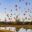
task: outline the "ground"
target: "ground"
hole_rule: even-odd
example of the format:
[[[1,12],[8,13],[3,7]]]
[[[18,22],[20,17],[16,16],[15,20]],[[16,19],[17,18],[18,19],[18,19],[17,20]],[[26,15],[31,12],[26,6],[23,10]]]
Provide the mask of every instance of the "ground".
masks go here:
[[[6,27],[4,26],[8,27],[6,26],[15,27],[17,28],[15,29],[19,29],[23,27],[23,28],[28,29],[32,29],[32,25],[31,24],[27,24],[17,23],[0,23],[0,27]],[[3,30],[1,31],[0,29],[0,32],[10,32],[12,31]]]

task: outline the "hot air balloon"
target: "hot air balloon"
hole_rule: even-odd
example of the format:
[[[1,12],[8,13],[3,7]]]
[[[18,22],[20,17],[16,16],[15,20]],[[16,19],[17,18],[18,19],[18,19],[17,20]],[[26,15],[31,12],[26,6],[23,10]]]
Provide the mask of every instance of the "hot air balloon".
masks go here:
[[[9,19],[10,21],[10,18]]]
[[[11,11],[12,13],[12,8]]]
[[[25,5],[26,3],[26,7],[28,3],[26,1]]]
[[[0,5],[2,4],[1,2]]]
[[[17,7],[17,4],[14,6]]]
[[[23,1],[25,0],[21,0]]]
[[[26,13],[28,12],[26,11],[25,11]]]
[[[9,14],[7,14],[7,17],[9,17]]]
[[[17,8],[16,11],[18,11]]]
[[[24,18],[27,19],[27,17]]]
[[[30,1],[29,4],[30,6]]]
[[[18,1],[21,2],[21,0]]]
[[[24,17],[26,15],[24,12]]]

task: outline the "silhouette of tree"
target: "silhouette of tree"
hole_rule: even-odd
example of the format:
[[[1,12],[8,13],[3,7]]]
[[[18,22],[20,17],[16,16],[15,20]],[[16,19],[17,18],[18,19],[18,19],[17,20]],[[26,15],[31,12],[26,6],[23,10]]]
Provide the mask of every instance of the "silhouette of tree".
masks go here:
[[[15,22],[20,22],[20,19],[18,19],[18,14],[15,19],[17,21]]]
[[[17,21],[19,24],[20,20],[21,19],[16,19],[16,23]]]

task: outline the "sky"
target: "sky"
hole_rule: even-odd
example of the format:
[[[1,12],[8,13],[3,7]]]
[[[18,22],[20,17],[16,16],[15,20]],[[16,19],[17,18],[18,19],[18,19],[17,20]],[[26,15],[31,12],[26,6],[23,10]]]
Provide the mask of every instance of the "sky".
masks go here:
[[[32,0],[0,0],[0,17],[1,19],[7,17],[5,18],[9,18],[6,16],[8,13],[10,18],[10,14],[12,13],[12,17],[11,15],[12,18],[17,16],[18,14],[20,19],[23,17],[23,18],[28,17],[29,19],[31,15],[32,18]],[[25,16],[22,14],[27,14]],[[25,12],[26,10],[27,12],[28,13]],[[29,8],[29,13],[28,11]],[[11,10],[12,8],[12,12]],[[17,8],[17,12],[16,10]],[[17,7],[16,8],[16,6],[17,6]],[[30,16],[29,17],[29,15],[30,15]]]

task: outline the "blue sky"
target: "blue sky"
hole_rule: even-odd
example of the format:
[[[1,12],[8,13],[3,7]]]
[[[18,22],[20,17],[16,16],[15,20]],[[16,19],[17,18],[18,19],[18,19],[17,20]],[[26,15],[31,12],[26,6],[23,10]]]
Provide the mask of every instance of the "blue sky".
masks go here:
[[[16,0],[0,0],[0,13],[1,15],[5,14],[5,10],[7,15],[7,12],[9,15],[9,13],[13,13],[13,17],[12,15],[13,18],[14,14],[17,15],[19,14],[19,17],[20,15],[23,16],[23,14],[26,10],[27,12],[29,7],[30,10],[28,10],[32,12],[32,0],[23,0],[25,1],[21,0],[22,1]],[[16,9],[15,7],[16,3],[18,7],[17,8],[18,10],[16,12],[15,8]],[[32,13],[28,13],[31,15],[32,17]],[[27,5],[25,4],[27,1]],[[4,9],[5,7],[6,9],[7,10]],[[30,2],[30,6],[29,4]],[[20,10],[19,8],[20,6]],[[11,11],[12,8],[12,12]],[[3,15],[3,17],[4,17],[4,16]]]

